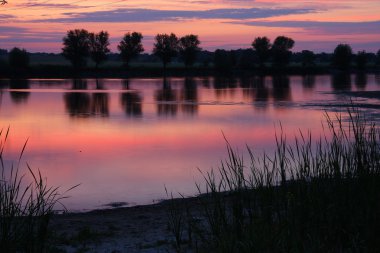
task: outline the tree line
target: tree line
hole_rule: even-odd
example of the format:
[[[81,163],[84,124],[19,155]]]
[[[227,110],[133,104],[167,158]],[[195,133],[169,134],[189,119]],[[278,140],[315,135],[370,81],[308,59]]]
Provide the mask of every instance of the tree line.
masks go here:
[[[97,33],[90,33],[86,30],[83,29],[69,30],[63,40],[62,55],[71,62],[74,68],[80,68],[81,66],[85,66],[85,62],[88,56],[95,62],[96,68],[107,59],[107,55],[110,51],[109,46],[109,34],[104,31]],[[196,59],[196,54],[202,49],[199,47],[200,43],[197,35],[190,34],[179,38],[174,34],[157,34],[155,37],[155,42],[153,50],[154,55],[161,59],[165,70],[167,64],[171,62],[172,58],[179,54],[187,67],[193,65]],[[141,33],[135,32],[127,32],[124,36],[117,47],[125,67],[128,68],[131,60],[138,56],[140,53],[144,52],[144,48],[142,44],[143,37]]]
[[[294,39],[284,36],[278,36],[272,43],[268,37],[256,37],[251,44],[251,48],[240,51],[239,59],[240,65],[249,66],[257,64],[261,70],[266,67],[270,63],[272,67],[281,68],[289,64],[291,57],[297,56],[301,61],[303,67],[311,68],[315,66],[316,56],[314,52],[307,50],[295,54],[291,51],[295,44]],[[95,68],[98,69],[101,64],[105,62],[110,54],[110,44],[108,31],[101,31],[95,34],[84,29],[67,30],[67,34],[63,38],[63,43],[62,54],[72,65],[76,70],[80,69],[86,65],[89,58],[95,63]],[[197,55],[202,51],[198,35],[190,34],[179,38],[173,33],[169,34],[156,34],[152,54],[162,62],[165,71],[168,64],[176,57],[181,59],[187,68],[193,66],[197,59]],[[349,44],[338,44],[335,49],[330,60],[333,66],[340,69],[348,69],[351,65],[353,58],[358,69],[364,69],[367,65],[370,54],[364,51],[359,51],[355,56]],[[117,47],[119,52],[119,56],[123,62],[125,68],[129,68],[130,62],[136,58],[145,51],[142,42],[143,37],[141,33],[137,32],[128,32],[122,38]],[[214,69],[225,71],[230,70],[238,65],[236,53],[239,50],[229,50],[217,49],[213,54]],[[9,65],[18,69],[25,68],[29,65],[29,54],[25,49],[13,48],[9,53],[8,59]],[[380,50],[376,53],[377,63],[380,64]]]

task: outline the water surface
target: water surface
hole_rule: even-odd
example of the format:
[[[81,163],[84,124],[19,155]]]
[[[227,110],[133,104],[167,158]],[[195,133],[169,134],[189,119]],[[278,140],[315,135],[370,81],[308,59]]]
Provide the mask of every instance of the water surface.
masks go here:
[[[346,103],[348,98],[344,91],[372,91],[380,88],[380,77],[373,75],[351,75],[327,76],[291,76],[228,78],[214,77],[201,78],[137,79],[84,79],[80,80],[60,79],[0,80],[0,118],[2,128],[10,127],[10,136],[4,156],[7,163],[15,163],[25,141],[29,138],[26,151],[21,162],[22,167],[26,162],[35,170],[39,169],[47,179],[49,184],[65,189],[76,184],[82,184],[68,194],[72,196],[63,203],[71,210],[95,209],[114,202],[126,202],[130,204],[147,204],[166,197],[164,185],[171,191],[191,195],[197,193],[194,181],[200,181],[199,168],[204,171],[217,167],[221,159],[226,157],[224,134],[235,148],[242,150],[248,145],[259,154],[274,147],[274,132],[281,123],[286,134],[293,137],[300,129],[312,131],[316,138],[321,132],[324,109],[334,109],[336,104]],[[378,104],[378,99],[354,98],[360,103]]]

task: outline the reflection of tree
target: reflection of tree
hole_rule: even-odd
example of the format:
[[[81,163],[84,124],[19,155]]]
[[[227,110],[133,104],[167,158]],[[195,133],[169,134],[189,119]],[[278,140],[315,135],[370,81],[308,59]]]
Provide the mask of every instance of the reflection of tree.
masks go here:
[[[90,113],[90,97],[88,93],[78,92],[69,92],[64,95],[65,106],[67,111],[71,117],[88,117]]]
[[[109,115],[109,98],[108,93],[102,92],[97,92],[99,93],[94,93],[92,94],[91,107],[91,115],[94,116],[108,117]],[[104,86],[102,80],[96,79],[96,89],[98,90],[102,90]]]
[[[123,79],[122,83],[123,89],[127,90],[131,89],[129,87],[129,79]]]
[[[10,91],[10,95],[13,102],[17,104],[24,103],[26,103],[29,97],[30,93],[31,92],[25,91],[20,91],[16,90],[19,89],[26,90],[30,88],[29,83],[29,81],[25,79],[11,79],[10,82],[10,89],[12,89],[12,91]]]
[[[9,81],[5,79],[0,79],[0,90],[1,90],[5,89],[9,87]]]
[[[274,101],[289,101],[291,100],[290,85],[289,77],[285,75],[274,75],[272,80],[273,84],[273,87],[272,94]]]
[[[265,84],[265,77],[261,76],[256,76],[253,81],[255,90],[256,90],[255,101],[262,102],[267,102],[269,98],[269,93],[268,89]],[[265,103],[265,107],[267,104],[268,103]]]
[[[87,80],[83,79],[73,79],[72,82],[72,90],[86,90],[87,88]]]
[[[245,75],[241,75],[239,79],[239,85],[242,89],[243,95],[244,98],[249,100],[250,101],[253,95],[252,83],[252,79],[249,77]]]
[[[234,78],[217,75],[214,79],[214,84],[213,84],[215,91],[216,96],[217,98],[224,97],[229,93],[233,98],[235,90],[235,89],[237,86],[237,80]]]
[[[377,85],[380,85],[380,74],[375,74],[375,81]]]
[[[186,77],[184,82],[184,86],[182,91],[181,92],[181,101],[183,102],[181,108],[184,113],[187,113],[192,115],[198,112],[198,94],[197,85],[193,78],[187,77]]]
[[[355,79],[355,83],[356,87],[360,90],[364,90],[367,84],[367,77],[366,73],[362,72],[358,72],[356,75]]]
[[[142,115],[142,99],[139,93],[137,92],[126,92],[121,94],[121,104],[124,110],[126,115],[130,117],[141,117]]]
[[[349,90],[351,90],[351,78],[349,73],[345,72],[340,72],[333,75],[332,76],[332,87],[334,91]]]
[[[104,85],[103,80],[96,79],[96,89],[99,90],[103,90],[104,89]]]
[[[210,78],[208,77],[206,77],[202,79],[202,86],[206,88],[210,88]]]
[[[94,93],[92,94],[91,109],[91,115],[96,116],[107,117],[109,114],[109,102],[108,95],[109,94],[101,92],[103,93]]]
[[[177,97],[176,93],[172,89],[170,84],[165,77],[163,80],[163,87],[161,90],[157,90],[155,95],[155,99],[157,103],[157,105],[158,115],[173,116],[177,115],[178,108]]]
[[[69,92],[65,94],[64,95],[65,107],[67,112],[68,112],[71,117],[88,117],[90,114],[90,109],[91,99],[89,94],[88,93],[80,92]],[[76,90],[87,89],[87,81],[83,79],[74,79],[72,83],[72,90]]]
[[[315,75],[303,75],[302,78],[302,84],[305,90],[309,91],[313,91],[313,90],[315,86]]]
[[[8,80],[0,79],[0,104],[2,103],[3,89],[7,88],[9,87],[9,83]]]
[[[72,83],[72,89],[75,92],[69,92],[64,95],[65,106],[67,111],[71,117],[83,117],[98,116],[105,117],[109,115],[109,98],[107,93],[103,92],[96,92],[91,95],[89,93],[75,90],[87,90],[87,81],[84,79],[74,79]],[[100,80],[96,80],[96,86],[97,90],[102,89],[102,84]]]

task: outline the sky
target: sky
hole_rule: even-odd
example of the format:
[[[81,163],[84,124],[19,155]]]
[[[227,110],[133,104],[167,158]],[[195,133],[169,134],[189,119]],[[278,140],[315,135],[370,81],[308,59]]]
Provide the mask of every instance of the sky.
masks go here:
[[[85,29],[91,32],[108,31],[110,35],[111,50],[117,53],[117,45],[125,33],[135,31],[140,32],[144,35],[143,44],[147,53],[151,52],[154,41],[154,36],[159,33],[175,33],[178,37],[190,34],[198,35],[203,49],[212,51],[218,48],[228,49],[249,48],[255,37],[267,36],[272,41],[278,36],[282,35],[293,38],[296,42],[293,51],[312,50],[316,52],[332,52],[338,43],[349,43],[355,52],[362,50],[369,52],[377,52],[380,48],[380,0],[296,0],[292,1],[282,0],[153,0],[146,1],[134,0],[8,0],[8,4],[0,6],[0,48],[10,49],[14,47],[20,47],[32,52],[49,52],[60,53],[62,46],[62,39],[70,29]]]

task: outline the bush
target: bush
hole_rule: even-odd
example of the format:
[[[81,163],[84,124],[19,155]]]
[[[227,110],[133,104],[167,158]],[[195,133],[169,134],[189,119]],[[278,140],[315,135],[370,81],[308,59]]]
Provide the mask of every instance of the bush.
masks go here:
[[[16,70],[19,69],[25,70],[26,69],[29,67],[30,58],[28,52],[24,49],[20,49],[16,47],[9,52],[8,58],[9,64],[11,68]]]

